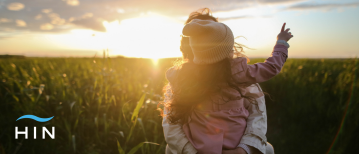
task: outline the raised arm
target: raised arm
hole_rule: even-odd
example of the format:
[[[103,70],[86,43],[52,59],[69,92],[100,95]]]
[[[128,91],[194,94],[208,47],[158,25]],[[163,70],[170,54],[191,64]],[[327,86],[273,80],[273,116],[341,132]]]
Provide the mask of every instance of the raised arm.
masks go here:
[[[232,67],[232,72],[235,78],[238,82],[246,83],[250,84],[259,83],[269,80],[280,72],[288,56],[288,49],[285,45],[277,44],[276,44],[272,53],[270,57],[265,60],[265,62],[261,63],[257,63],[252,65],[248,65],[247,63],[247,59],[243,57],[240,57],[233,60]]]
[[[269,80],[280,72],[288,56],[288,52],[289,44],[286,42],[294,36],[289,31],[289,29],[284,30],[285,28],[285,23],[284,23],[280,32],[277,37],[277,42],[274,48],[270,57],[265,60],[265,62],[261,63],[257,63],[252,65],[248,65],[247,63],[247,59],[242,57],[237,58],[233,60],[232,67],[232,72],[236,80],[239,82],[251,84],[263,82]]]

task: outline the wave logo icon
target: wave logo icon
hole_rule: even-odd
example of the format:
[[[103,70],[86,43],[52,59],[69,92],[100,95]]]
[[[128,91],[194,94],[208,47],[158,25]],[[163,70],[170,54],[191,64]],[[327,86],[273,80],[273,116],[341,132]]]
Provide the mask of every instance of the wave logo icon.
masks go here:
[[[38,122],[46,122],[52,119],[54,116],[47,118],[41,118],[34,115],[24,115],[20,117],[15,121],[17,121],[21,119],[32,119]]]

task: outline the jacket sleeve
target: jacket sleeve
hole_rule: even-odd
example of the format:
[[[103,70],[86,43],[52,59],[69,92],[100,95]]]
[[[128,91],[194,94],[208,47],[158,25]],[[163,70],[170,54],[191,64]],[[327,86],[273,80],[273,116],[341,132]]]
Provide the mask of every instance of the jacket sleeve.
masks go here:
[[[164,136],[167,143],[166,150],[166,154],[196,154],[197,152],[196,150],[189,141],[186,137],[182,128],[180,124],[170,124],[165,115],[163,118],[162,125],[164,133]],[[166,92],[164,100],[166,102],[170,100],[171,94],[171,90],[169,85],[167,85],[166,90]],[[164,114],[167,114],[168,111],[166,107],[164,109]]]
[[[245,144],[255,148],[259,150],[260,152],[265,153],[267,142],[266,134],[267,130],[267,123],[266,108],[265,104],[264,95],[256,99],[257,103],[258,104],[247,103],[248,105],[247,110],[249,111],[249,115],[247,121],[247,126],[244,134],[241,139],[240,144]],[[252,84],[251,86],[247,87],[247,90],[251,93],[258,93],[258,92],[262,93],[262,89],[260,87],[258,83],[256,84]]]
[[[280,72],[288,56],[288,48],[285,46],[280,44],[276,44],[274,48],[272,53],[270,57],[265,60],[265,62],[261,63],[257,63],[252,65],[248,65],[247,63],[247,59],[243,57],[240,57],[233,60],[232,67],[232,72],[236,81],[249,84],[260,83],[269,80]]]

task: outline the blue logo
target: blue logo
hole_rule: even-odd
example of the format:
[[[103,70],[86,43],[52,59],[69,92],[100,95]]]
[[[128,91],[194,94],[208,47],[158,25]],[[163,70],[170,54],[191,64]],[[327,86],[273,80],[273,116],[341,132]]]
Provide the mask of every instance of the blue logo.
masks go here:
[[[49,118],[41,118],[34,115],[24,115],[22,116],[15,121],[17,121],[21,119],[26,119],[24,118],[32,119],[39,122],[46,122],[52,119],[54,116],[53,116]]]
[[[32,119],[38,122],[46,122],[52,119],[54,116],[47,118],[41,118],[34,115],[24,115],[20,117],[15,121],[17,121],[21,119]],[[52,130],[50,134],[50,132],[47,128],[43,126],[42,129],[42,139],[45,139],[45,133],[46,133],[53,139],[55,139],[55,127],[52,127]],[[21,134],[25,135],[25,139],[28,139],[28,128],[29,127],[25,126],[25,131],[19,131],[17,125],[15,128],[15,139],[18,139],[18,135]],[[33,135],[34,139],[36,139],[36,127],[34,127],[33,132],[34,130]]]

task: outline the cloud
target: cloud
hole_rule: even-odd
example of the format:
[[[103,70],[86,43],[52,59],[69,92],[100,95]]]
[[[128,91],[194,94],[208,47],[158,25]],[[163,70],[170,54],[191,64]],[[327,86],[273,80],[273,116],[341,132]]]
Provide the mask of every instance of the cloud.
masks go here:
[[[52,12],[52,9],[42,9],[42,12],[46,14]]]
[[[55,13],[48,13],[48,15],[47,15],[50,19],[59,18],[60,17],[59,14]]]
[[[227,17],[223,17],[219,18],[220,23],[221,22],[231,20],[243,19],[248,18],[253,18],[253,16],[244,15],[242,16]]]
[[[118,11],[116,12],[121,13],[125,13],[125,10],[120,8],[116,10]]]
[[[357,3],[328,3],[324,4],[308,3],[303,3],[291,6],[286,9],[288,10],[307,10],[320,9],[329,10],[337,8],[350,7],[355,7],[359,6],[359,2],[355,2]]]
[[[42,24],[40,27],[41,30],[51,30],[55,27],[53,25],[49,23],[44,23],[46,24]]]
[[[19,11],[25,8],[25,5],[21,3],[15,2],[16,3],[11,3],[7,5],[7,9],[13,11]]]
[[[247,15],[242,15],[244,16],[239,16],[229,17],[225,17],[219,18],[220,23],[221,22],[230,20],[245,19],[252,18],[256,18],[258,17]],[[267,18],[272,16],[259,16],[259,18]]]
[[[38,20],[42,19],[42,16],[43,15],[39,14],[35,16],[35,19]]]
[[[0,36],[0,40],[7,40],[12,38],[13,37]]]
[[[83,17],[84,19],[93,17],[93,13],[85,13],[86,14],[82,15],[82,19]]]
[[[71,6],[76,6],[80,4],[81,3],[77,0],[63,0],[66,1],[67,4]]]
[[[62,18],[61,18],[57,17],[59,18],[54,18],[51,22],[52,24],[57,25],[64,25],[66,22],[66,20]]]
[[[8,23],[12,21],[12,20],[5,18],[0,18],[0,23]]]
[[[102,23],[104,21],[98,18],[84,18],[82,19],[74,20],[72,23],[76,25],[77,25],[81,26],[85,28],[89,28],[97,31],[105,32],[106,30],[106,29]]]
[[[278,4],[283,3],[281,4],[287,3],[300,2],[307,1],[305,0],[257,0],[258,2],[266,4]]]
[[[74,21],[76,18],[75,17],[71,17],[67,20],[70,22]]]
[[[25,21],[21,20],[16,20],[16,26],[21,27],[26,27],[27,25]]]

